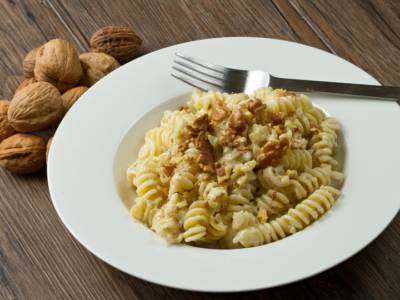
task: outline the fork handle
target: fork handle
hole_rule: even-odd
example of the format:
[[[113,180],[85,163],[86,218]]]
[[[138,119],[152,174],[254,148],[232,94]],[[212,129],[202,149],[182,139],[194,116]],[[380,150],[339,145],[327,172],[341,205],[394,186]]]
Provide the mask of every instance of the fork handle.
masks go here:
[[[353,95],[376,97],[391,101],[398,101],[400,98],[400,87],[367,85],[361,84],[317,81],[294,79],[290,79],[274,77],[271,76],[270,86],[275,87],[279,87],[294,91],[309,92],[320,92]]]

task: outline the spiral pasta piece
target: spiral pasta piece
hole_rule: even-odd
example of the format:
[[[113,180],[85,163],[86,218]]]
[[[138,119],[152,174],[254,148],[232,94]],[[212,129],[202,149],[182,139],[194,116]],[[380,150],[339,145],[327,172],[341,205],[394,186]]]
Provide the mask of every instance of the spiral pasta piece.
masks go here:
[[[207,240],[212,241],[218,240],[222,238],[226,233],[228,228],[228,226],[224,223],[220,214],[216,214],[218,215],[212,216],[210,217],[209,222],[207,228]]]
[[[277,168],[270,166],[259,172],[258,177],[262,185],[266,188],[284,187],[290,185],[290,179],[288,175],[282,174],[283,173],[283,169],[281,168]]]
[[[257,206],[260,208],[264,208],[266,211],[269,217],[272,216],[277,216],[288,209],[289,208],[291,203],[290,202],[289,198],[284,194],[280,192],[272,190],[270,190],[266,193],[264,193],[256,199]]]
[[[198,201],[192,203],[184,217],[184,221],[183,226],[184,230],[183,235],[184,240],[188,243],[193,242],[201,242],[205,237],[207,233],[207,227],[209,223],[209,215],[204,202]]]
[[[311,224],[331,208],[334,203],[336,198],[340,195],[340,191],[330,186],[324,186],[312,193],[309,197],[298,204],[295,208],[289,209],[288,213],[268,223],[258,225],[239,231],[232,241],[235,243],[239,243],[244,247],[251,247],[269,243],[276,241],[303,229]]]
[[[287,169],[292,169],[301,171],[307,168],[312,168],[312,156],[311,151],[307,150],[297,149],[292,150],[290,149],[286,151],[286,152],[282,157],[281,162],[284,168]]]
[[[152,224],[153,219],[158,210],[159,203],[150,202],[145,199],[141,198],[137,198],[130,210],[131,215],[136,219],[143,223],[149,225],[147,226],[151,226]]]
[[[308,110],[312,108],[311,102],[305,95],[292,93],[281,89],[277,89],[273,90],[269,88],[263,88],[254,92],[256,97],[261,99],[267,106],[267,111],[271,113],[282,113],[287,116],[296,112],[303,112]]]
[[[338,163],[333,157],[334,148],[337,146],[337,136],[336,132],[339,128],[337,121],[332,118],[326,118],[320,125],[322,131],[315,133],[310,141],[311,149],[315,150],[314,151],[314,155],[321,166],[330,166],[335,167]]]
[[[253,214],[246,211],[240,211],[234,213],[232,219],[232,228],[235,230],[239,230],[250,226],[254,226],[257,222],[257,220],[255,216]]]
[[[250,201],[253,197],[253,195],[250,190],[244,189],[234,189],[231,193],[228,198],[228,203],[227,210],[228,212],[249,211],[254,211],[255,207],[251,205]]]
[[[170,182],[169,195],[171,195],[175,193],[183,193],[190,190],[194,188],[196,180],[196,178],[192,173],[185,171],[180,171],[175,173],[172,177]]]
[[[160,201],[163,199],[163,195],[160,189],[160,184],[158,175],[154,173],[148,172],[147,173],[143,173],[136,176],[135,180],[135,184],[137,187],[136,193],[137,191],[138,196],[148,201]]]
[[[291,183],[294,189],[294,193],[297,199],[302,199],[316,190],[323,185],[330,185],[332,177],[332,170],[328,167],[317,167],[312,169],[308,169],[304,172],[299,175],[298,179],[291,179]]]

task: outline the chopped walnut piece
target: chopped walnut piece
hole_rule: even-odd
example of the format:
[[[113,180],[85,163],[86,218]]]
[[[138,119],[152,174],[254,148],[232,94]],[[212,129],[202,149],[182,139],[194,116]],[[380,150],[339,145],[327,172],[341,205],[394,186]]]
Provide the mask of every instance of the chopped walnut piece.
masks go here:
[[[267,222],[268,218],[267,212],[265,208],[261,207],[260,207],[258,211],[257,218],[261,224],[263,224]]]
[[[278,112],[276,113],[270,113],[269,116],[270,120],[271,118],[272,125],[280,125],[284,123],[285,117],[284,113],[282,112]]]
[[[196,137],[194,141],[195,147],[199,150],[200,154],[198,158],[198,162],[201,169],[205,172],[209,173],[213,173],[215,172],[214,165],[214,153],[213,148],[208,139],[206,135],[203,133]]]
[[[247,123],[245,117],[241,111],[236,111],[232,113],[229,119],[228,124],[229,128],[232,130],[233,134],[237,135],[241,133],[246,129],[247,125]]]
[[[225,102],[221,101],[218,101],[216,104],[215,108],[214,106],[210,114],[212,122],[213,121],[217,121],[217,122],[222,120],[228,115],[229,111],[229,110],[226,105]]]
[[[165,163],[161,168],[161,170],[162,174],[166,176],[167,177],[172,177],[173,174],[175,169],[176,165],[172,163]]]
[[[237,148],[243,149],[247,142],[247,141],[246,137],[240,136],[236,136],[233,140],[231,144],[232,147]]]
[[[220,137],[220,141],[221,145],[226,146],[227,146],[231,145],[235,137],[235,136],[231,130],[229,129],[225,129],[221,132]]]
[[[192,123],[187,125],[188,128],[191,136],[193,137],[197,137],[201,132],[203,132],[207,131],[210,124],[209,119],[207,114],[205,113],[195,119]]]
[[[219,162],[216,162],[215,164],[215,168],[217,177],[221,177],[225,176],[225,166]]]
[[[267,106],[259,99],[257,97],[256,99],[252,99],[248,101],[247,106],[247,108],[253,115],[262,110]]]
[[[256,168],[259,169],[263,169],[268,166],[272,164],[274,160],[281,158],[281,157],[287,149],[289,145],[289,141],[287,139],[283,139],[279,141],[270,141],[265,144],[261,149],[260,153],[257,158],[257,164]]]
[[[178,153],[183,154],[187,149],[189,145],[190,141],[191,140],[187,140],[183,142],[184,143],[179,144],[178,149],[177,148]]]

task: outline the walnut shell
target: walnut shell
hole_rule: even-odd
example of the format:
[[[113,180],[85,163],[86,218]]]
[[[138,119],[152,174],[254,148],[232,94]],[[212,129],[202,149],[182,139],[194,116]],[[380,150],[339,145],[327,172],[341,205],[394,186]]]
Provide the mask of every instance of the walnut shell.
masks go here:
[[[18,133],[7,138],[0,143],[0,166],[1,166],[13,172],[20,174],[26,174],[35,172],[41,169],[45,164],[45,156],[46,146],[43,138],[30,134],[24,134]]]
[[[14,134],[15,130],[13,129],[9,123],[7,114],[10,102],[11,101],[4,100],[0,100],[0,142],[4,139]]]
[[[39,48],[34,48],[26,55],[23,61],[23,65],[24,77],[27,78],[32,78],[34,75],[34,70],[36,59],[36,55]]]
[[[39,81],[45,81],[52,84],[62,92],[76,85],[82,76],[82,68],[76,51],[72,44],[65,40],[59,39],[53,39],[45,44],[37,51],[36,60],[34,71],[35,78]]]
[[[45,82],[36,82],[38,83],[33,83],[22,89],[16,92],[10,104],[8,112],[8,120],[13,128],[20,132],[31,132],[47,128],[61,119],[63,115],[64,110],[60,93],[56,88],[49,83]]]
[[[81,82],[82,85],[86,86],[90,86],[92,85],[106,75],[120,66],[117,60],[110,56],[104,53],[84,53],[79,56],[80,61],[81,61],[84,72]]]
[[[16,89],[16,92],[33,83],[37,82],[37,81],[33,76],[32,78],[26,79],[25,79],[20,83]]]
[[[63,105],[67,111],[68,110],[72,107],[72,106],[79,98],[81,95],[85,93],[88,89],[86,86],[79,86],[68,90],[62,94],[62,99]]]
[[[111,55],[121,63],[124,63],[131,60],[138,55],[140,46],[141,46],[142,42],[141,38],[134,32],[130,28],[122,26],[107,26],[95,32],[92,36],[90,40],[90,46],[92,52],[102,52]]]
[[[53,139],[53,137],[50,137],[47,142],[46,151],[46,162],[48,161],[48,157],[51,146]]]

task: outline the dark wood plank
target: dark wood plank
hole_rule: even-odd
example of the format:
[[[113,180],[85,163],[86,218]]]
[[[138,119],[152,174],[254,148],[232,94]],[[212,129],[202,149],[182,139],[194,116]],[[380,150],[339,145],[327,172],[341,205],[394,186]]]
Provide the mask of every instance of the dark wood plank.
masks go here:
[[[144,40],[144,47],[147,51],[151,51],[174,44],[197,39],[226,36],[246,36],[269,37],[296,41],[306,43],[316,47],[326,49],[326,47],[312,31],[295,14],[294,9],[287,20],[282,16],[282,12],[277,10],[273,2],[259,0],[243,1],[239,0],[229,1],[216,1],[210,0],[196,1],[186,0],[124,1],[116,1],[111,5],[104,1],[76,1],[70,2],[54,0],[49,0],[54,9],[58,12],[83,44],[88,42],[92,33],[102,26],[113,24],[127,25],[134,29]],[[289,8],[281,3],[282,9],[287,12]]]
[[[354,1],[349,4],[343,0],[335,2],[288,1],[280,0],[266,1],[256,0],[214,1],[210,0],[192,1],[159,0],[153,1],[96,1],[82,0],[68,1],[54,0],[8,1],[0,2],[1,31],[0,46],[0,95],[10,98],[21,73],[21,61],[27,50],[55,37],[63,37],[75,42],[79,50],[85,51],[91,33],[103,25],[120,24],[131,26],[143,37],[145,51],[151,51],[180,42],[203,38],[223,36],[262,36],[297,41],[336,53],[360,65],[384,83],[399,83],[399,64],[398,40],[400,7],[397,1]],[[198,293],[176,290],[145,282],[114,269],[93,256],[71,237],[59,220],[50,202],[44,173],[26,177],[15,176],[0,169],[0,299],[276,299],[335,299],[340,298],[363,299],[395,299],[400,293],[399,278],[400,262],[398,251],[400,243],[400,217],[396,219],[380,237],[359,254],[329,271],[305,280],[285,286],[256,292],[229,294],[216,294]]]
[[[286,0],[273,0],[273,2],[282,15],[298,37],[305,44],[329,51],[329,44],[325,44],[301,16],[297,12],[293,6]]]
[[[399,1],[360,0],[354,1],[341,0],[335,1],[322,1],[290,0],[291,4],[308,23],[325,43],[331,45],[332,51],[356,64],[381,81],[381,83],[389,85],[400,85],[400,55],[399,20],[400,6]]]

